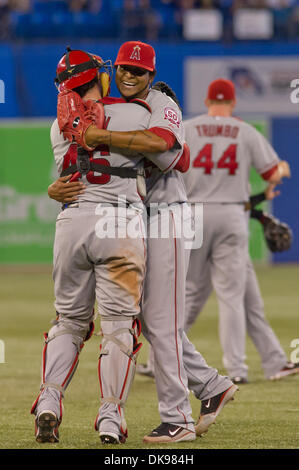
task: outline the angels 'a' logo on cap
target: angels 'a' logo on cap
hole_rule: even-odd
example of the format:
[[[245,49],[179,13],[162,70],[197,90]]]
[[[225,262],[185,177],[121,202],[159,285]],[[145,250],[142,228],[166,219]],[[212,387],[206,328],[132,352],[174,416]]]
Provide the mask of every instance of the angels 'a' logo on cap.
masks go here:
[[[220,100],[224,98],[224,94],[222,93],[218,93],[216,96],[217,99]]]
[[[139,60],[140,62],[140,51],[141,49],[139,45],[135,45],[137,46],[134,46],[133,51],[130,57],[131,60]]]

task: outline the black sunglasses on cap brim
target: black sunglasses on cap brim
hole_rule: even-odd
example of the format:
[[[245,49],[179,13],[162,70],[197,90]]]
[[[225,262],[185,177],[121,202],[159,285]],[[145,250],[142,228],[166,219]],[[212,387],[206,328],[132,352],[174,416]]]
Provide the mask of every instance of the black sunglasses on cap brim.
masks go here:
[[[138,67],[127,65],[123,65],[119,64],[118,67],[119,67],[124,71],[128,72],[136,76],[142,76],[149,72],[148,70]]]

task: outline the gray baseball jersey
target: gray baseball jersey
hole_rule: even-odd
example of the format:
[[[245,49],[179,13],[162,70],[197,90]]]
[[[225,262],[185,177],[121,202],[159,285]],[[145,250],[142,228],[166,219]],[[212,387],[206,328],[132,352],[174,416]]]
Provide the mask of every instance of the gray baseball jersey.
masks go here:
[[[104,145],[97,148],[93,153],[93,158],[101,164],[109,166],[131,168],[138,168],[143,166],[144,157],[148,158],[164,172],[170,171],[181,154],[182,148],[179,130],[176,133],[176,125],[172,125],[170,121],[164,120],[162,112],[158,113],[152,113],[150,106],[148,109],[142,105],[117,101],[105,105],[106,128],[109,130],[122,131],[143,130],[152,127],[158,127],[161,123],[166,127],[165,121],[171,126],[177,137],[177,142],[174,149],[168,153],[162,158],[160,154],[154,154],[144,155],[140,153],[136,155],[129,150],[122,150],[121,155],[118,149]],[[86,186],[84,193],[79,196],[78,201],[96,203],[102,202],[107,203],[118,203],[120,195],[125,195],[127,203],[137,203],[141,201],[136,185],[136,179],[132,178],[121,178],[116,176],[101,174],[94,172],[90,172],[81,178]],[[55,159],[59,173],[64,169],[71,165],[76,163],[77,153],[77,145],[65,140],[60,133],[57,120],[55,120],[51,129],[51,141]]]
[[[223,363],[231,377],[246,377],[248,368],[245,361],[246,315],[244,305],[244,297],[246,289],[246,267],[248,255],[248,219],[242,204],[250,199],[249,172],[252,165],[265,179],[276,167],[279,159],[275,151],[262,135],[247,123],[232,117],[216,117],[201,115],[185,122],[186,140],[190,148],[190,167],[188,172],[183,175],[189,201],[193,203],[203,202],[203,247],[191,251],[186,284],[186,322],[193,314],[198,292],[201,291],[205,266],[209,263],[212,282],[216,292],[219,304],[219,322],[220,336],[223,353]]]
[[[190,170],[183,176],[188,192],[188,202],[237,203],[248,201],[250,196],[249,172],[252,165],[260,175],[264,175],[278,163],[279,159],[275,151],[265,138],[253,126],[234,117],[215,117],[207,115],[203,115],[184,121],[187,142],[190,148]]]
[[[169,204],[186,201],[186,195],[182,179],[182,175],[176,171],[170,171],[178,161],[182,153],[182,148],[185,141],[185,132],[182,120],[182,114],[176,103],[167,95],[156,90],[151,90],[146,100],[152,109],[152,113],[150,121],[150,127],[157,127],[166,129],[171,131],[176,138],[176,142],[173,148],[159,156],[159,161],[167,162],[168,165],[164,171],[165,175],[160,171],[161,167],[147,167],[149,174],[146,181],[147,187],[147,196],[145,200],[145,204],[163,202]],[[154,161],[151,156],[151,161]]]
[[[186,210],[186,192],[181,174],[174,170],[164,174],[155,167],[147,181],[148,194],[145,203],[148,208],[153,204],[163,204],[169,206],[158,211],[154,211],[148,219],[147,258],[147,272],[144,285],[144,293],[142,307],[143,332],[152,346],[155,359],[155,375],[161,421],[180,425],[192,429],[193,424],[192,413],[188,396],[190,388],[198,398],[203,399],[209,398],[222,392],[232,384],[228,378],[219,375],[216,370],[208,366],[203,358],[189,341],[183,331],[185,307],[185,281],[187,261],[187,255],[184,244],[185,240],[182,232],[178,233],[181,226],[191,218],[191,211]],[[154,123],[159,127],[166,127],[174,132],[178,139],[184,143],[184,130],[181,120],[181,113],[176,104],[167,96],[156,91],[152,92],[154,99],[149,101],[154,115],[159,111],[160,119]],[[162,226],[170,229],[168,238],[163,238],[160,231]],[[151,235],[157,232],[153,227],[159,229],[157,238]],[[160,157],[164,158],[169,153],[173,153],[173,149]],[[185,368],[187,360],[190,368]],[[168,116],[169,107],[171,111]]]

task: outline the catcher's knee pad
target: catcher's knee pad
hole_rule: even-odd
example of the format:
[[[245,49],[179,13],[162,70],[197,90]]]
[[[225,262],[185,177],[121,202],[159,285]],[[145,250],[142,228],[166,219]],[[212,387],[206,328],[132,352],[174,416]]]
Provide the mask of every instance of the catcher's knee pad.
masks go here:
[[[94,331],[94,324],[93,320],[84,322],[80,322],[80,327],[77,322],[64,317],[63,315],[57,314],[57,318],[52,322],[54,326],[49,330],[47,341],[51,341],[58,336],[66,334],[71,334],[74,339],[74,343],[77,344],[78,350],[82,349],[82,343],[88,340],[92,335]]]
[[[103,339],[100,349],[99,363],[98,367],[101,395],[101,405],[108,404],[113,404],[119,414],[122,427],[124,431],[126,427],[122,409],[127,401],[128,396],[135,374],[137,357],[142,344],[137,342],[141,332],[140,321],[136,319],[127,319],[129,320],[111,321],[101,320],[101,327]],[[104,416],[99,416],[99,420],[96,420],[96,429],[98,429],[98,424]]]

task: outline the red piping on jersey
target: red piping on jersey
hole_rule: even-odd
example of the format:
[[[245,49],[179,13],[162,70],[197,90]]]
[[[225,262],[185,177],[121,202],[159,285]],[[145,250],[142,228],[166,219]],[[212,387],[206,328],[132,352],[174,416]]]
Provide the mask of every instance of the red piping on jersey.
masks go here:
[[[71,375],[78,360],[79,353],[77,353],[75,357],[74,361],[67,375],[61,385],[61,387],[65,387],[64,386],[68,379]]]
[[[121,432],[126,439],[128,436],[128,431],[127,429],[123,429],[122,425],[121,423],[120,430]],[[120,405],[118,405],[118,412],[120,416],[122,422],[122,410]]]
[[[122,398],[125,387],[128,377],[129,372],[131,365],[132,360],[133,359],[129,358],[128,363],[126,374],[123,385],[120,395],[119,399],[121,400]]]
[[[97,422],[99,417],[99,413],[98,413],[95,420],[94,424],[94,428],[97,432],[98,430],[98,426]]]
[[[45,383],[45,360],[46,356],[47,342],[45,342],[44,348],[43,347],[42,362],[42,382]],[[47,340],[49,334],[45,333],[44,334],[45,341]]]
[[[63,412],[62,403],[62,393],[60,393],[60,422],[62,419]]]
[[[182,410],[181,411],[178,405],[177,408],[177,409],[180,414],[181,412],[182,417],[183,416],[185,423],[186,424],[187,424],[187,420],[185,415]]]
[[[261,175],[264,180],[268,180],[277,169],[278,167],[277,163],[276,165],[269,170],[261,174]]]
[[[42,392],[40,392],[37,397],[32,406],[30,413],[33,414],[34,414],[34,412],[36,408],[38,402]]]
[[[42,354],[42,383],[45,383],[45,361],[47,345],[47,342],[46,342],[48,335],[47,333],[44,333],[45,343]],[[44,388],[38,395],[35,401],[32,406],[31,410],[31,414],[35,414],[34,413],[35,410],[40,397],[44,390]]]
[[[145,266],[144,272],[146,272],[146,261],[147,255],[145,239],[145,235],[143,231],[143,223],[142,219],[140,215],[138,215],[139,217],[139,221],[141,232],[144,252]],[[145,276],[143,276],[143,279],[141,283],[140,290],[140,296],[139,305],[141,304],[141,300],[143,296],[144,287],[145,283]],[[141,333],[141,324],[139,321],[140,330],[139,337]]]
[[[137,193],[143,203],[144,199],[144,198],[140,193],[138,189],[138,187],[135,189],[137,189]]]
[[[102,345],[100,345],[100,354],[98,366],[98,373],[100,388],[101,398],[103,398],[103,394],[101,378],[101,355]]]
[[[171,164],[163,171],[164,173],[167,172],[178,158],[178,157],[180,158],[182,156],[181,149],[176,156]]]
[[[172,217],[174,232],[174,256],[175,276],[175,292],[174,296],[175,310],[175,338],[176,350],[178,365],[178,375],[179,379],[185,390],[186,390],[186,388],[182,380],[181,375],[180,369],[181,369],[178,350],[178,339],[177,318],[177,268],[177,248],[176,239],[175,222],[174,217],[172,212],[170,212]]]
[[[176,138],[172,132],[170,130],[158,127],[153,127],[149,129],[148,130],[164,140],[167,144],[167,150],[168,150],[174,146],[176,139]]]

